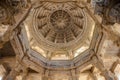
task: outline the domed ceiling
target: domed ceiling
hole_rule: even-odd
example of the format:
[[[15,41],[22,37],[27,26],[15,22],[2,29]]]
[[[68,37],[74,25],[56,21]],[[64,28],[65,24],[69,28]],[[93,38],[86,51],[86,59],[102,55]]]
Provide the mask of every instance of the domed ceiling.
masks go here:
[[[83,28],[85,21],[86,20],[82,17],[84,16],[80,8],[78,8],[74,5],[69,3],[70,4],[59,4],[55,5],[50,3],[46,3],[44,4],[48,6],[45,6],[47,8],[42,7],[36,10],[36,14],[34,16],[35,18],[33,23],[36,24],[35,27],[40,36],[41,37],[42,37],[50,43],[55,45],[59,45],[57,44],[62,43],[63,45],[60,46],[65,46],[67,44],[67,45],[72,41],[73,41],[79,36],[80,36],[84,29],[83,30],[84,26]],[[72,11],[71,8],[76,8],[78,11],[75,13],[73,9]],[[65,43],[65,45],[64,44]]]
[[[119,0],[103,0],[95,1],[95,5],[100,6],[101,8],[93,6],[92,0],[36,0],[1,0],[0,3],[0,21],[1,24],[0,31],[0,78],[4,80],[97,80],[118,80],[120,73],[119,74],[120,68],[119,69],[120,59],[120,30],[120,25],[115,23],[114,25],[107,22],[115,22],[119,21],[119,15],[110,14],[112,13],[116,13],[116,10],[118,10],[119,5],[114,4],[113,8],[108,6],[106,10],[106,2],[109,4]],[[94,14],[95,8],[99,9],[98,13],[100,13],[100,9],[102,8],[102,14],[106,13],[111,15],[102,15],[102,17]],[[6,2],[8,1],[11,3]],[[105,21],[105,23],[102,22]],[[112,19],[112,20],[107,19]],[[115,8],[115,12],[114,11]]]
[[[25,26],[31,47],[34,50],[38,52],[43,56],[49,59],[56,60],[67,60],[72,59],[81,53],[89,48],[92,37],[93,32],[95,24],[94,22],[86,12],[84,8],[82,8],[79,6],[74,2],[62,2],[64,3],[58,2],[41,2],[41,3],[33,8],[30,14],[30,15],[25,22]]]

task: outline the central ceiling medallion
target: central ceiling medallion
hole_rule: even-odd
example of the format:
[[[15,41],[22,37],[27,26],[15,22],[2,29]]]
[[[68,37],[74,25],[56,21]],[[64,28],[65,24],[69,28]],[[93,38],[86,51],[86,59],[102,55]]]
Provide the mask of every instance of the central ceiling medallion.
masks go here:
[[[66,29],[69,28],[71,21],[70,23],[71,19],[70,16],[66,11],[62,10],[58,10],[54,12],[50,17],[50,21],[52,25],[53,26],[58,30],[56,31],[61,31],[65,32]]]
[[[75,39],[72,37],[76,37],[74,36],[70,36],[71,38],[71,40],[68,39],[68,35],[70,35],[72,34],[67,32],[73,32],[71,30],[72,26],[72,22],[70,21],[72,21],[71,17],[68,12],[67,12],[64,10],[57,10],[55,11],[54,11],[50,17],[51,28],[52,27],[54,28],[52,29],[54,32],[54,34],[57,34],[53,37],[57,36],[57,37],[53,39],[55,40],[49,40],[55,43],[66,43],[71,41]]]

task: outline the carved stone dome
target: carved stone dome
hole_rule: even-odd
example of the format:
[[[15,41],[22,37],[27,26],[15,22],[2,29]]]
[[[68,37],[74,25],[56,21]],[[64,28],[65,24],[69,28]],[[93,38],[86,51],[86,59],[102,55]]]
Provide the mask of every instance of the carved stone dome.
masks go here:
[[[69,57],[71,53],[75,56],[76,56],[81,52],[77,51],[79,53],[77,54],[73,54],[77,52],[76,51],[84,45],[84,49],[82,49],[83,51],[89,48],[90,43],[92,38],[92,33],[94,29],[94,21],[90,18],[88,19],[89,16],[88,15],[85,11],[85,9],[83,9],[77,5],[75,4],[77,3],[71,2],[60,3],[58,2],[54,3],[50,2],[42,2],[41,5],[36,6],[31,12],[29,17],[26,21],[25,26],[27,26],[28,30],[28,34],[31,36],[29,38],[31,47],[38,52],[46,57],[45,55],[49,55],[47,54],[54,56],[57,54],[63,55]],[[65,57],[64,59],[66,59]]]
[[[82,35],[84,31],[86,26],[85,25],[86,21],[85,19],[85,15],[83,13],[82,9],[78,7],[72,3],[66,3],[62,4],[62,3],[53,4],[49,3],[45,3],[43,6],[37,9],[35,9],[33,19],[33,24],[34,28],[33,29],[36,34],[34,35],[38,35],[34,38],[36,38],[38,42],[41,42],[41,40],[48,45],[53,45],[55,46],[64,47],[68,46],[73,45],[72,43],[76,44],[75,43],[79,40],[80,40],[81,36]],[[63,45],[60,45],[61,44]]]
[[[82,15],[78,15],[81,17],[77,19],[76,18],[74,14],[74,16],[70,16],[70,15],[69,11],[61,10],[63,9],[59,10],[59,9],[57,10],[56,8],[56,10],[49,14],[50,13],[47,13],[51,16],[42,17],[41,14],[42,14],[40,11],[38,18],[39,21],[37,22],[36,20],[36,24],[38,24],[36,27],[37,27],[40,33],[44,39],[45,39],[51,42],[56,44],[59,43],[67,43],[74,40],[80,35],[83,30],[83,24],[78,24],[78,22],[81,23],[82,22],[83,16]],[[42,21],[45,17],[46,19],[47,20],[42,23]],[[73,19],[75,19],[78,20],[75,22],[73,22]],[[39,24],[40,22],[42,24]],[[81,22],[80,22],[79,21],[81,21]]]

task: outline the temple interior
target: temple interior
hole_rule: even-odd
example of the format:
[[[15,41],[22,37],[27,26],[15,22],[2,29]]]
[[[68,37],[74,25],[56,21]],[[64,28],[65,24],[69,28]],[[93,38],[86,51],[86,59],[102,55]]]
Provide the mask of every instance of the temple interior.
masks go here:
[[[0,80],[120,80],[120,0],[0,0]]]

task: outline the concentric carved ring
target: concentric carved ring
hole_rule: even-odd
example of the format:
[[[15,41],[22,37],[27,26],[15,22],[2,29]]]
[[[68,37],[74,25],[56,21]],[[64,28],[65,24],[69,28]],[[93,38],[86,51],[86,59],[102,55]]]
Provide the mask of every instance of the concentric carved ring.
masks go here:
[[[66,11],[62,10],[58,10],[54,12],[50,17],[50,21],[53,27],[54,27],[58,30],[56,31],[65,31],[68,27],[69,29],[70,22],[71,20],[70,16]]]
[[[82,36],[84,36],[86,28],[86,17],[83,10],[75,5],[75,4],[71,2],[69,3],[58,3],[54,4],[49,2],[47,2],[43,4],[44,5],[36,9],[34,9],[33,14],[34,14],[33,17],[32,23],[33,27],[31,27],[33,32],[34,39],[41,45],[39,46],[45,47],[43,46],[49,47],[45,49],[49,49],[49,48],[53,50],[53,48],[59,50],[63,49],[68,49],[75,46],[76,44],[82,42],[79,40],[82,40]]]

